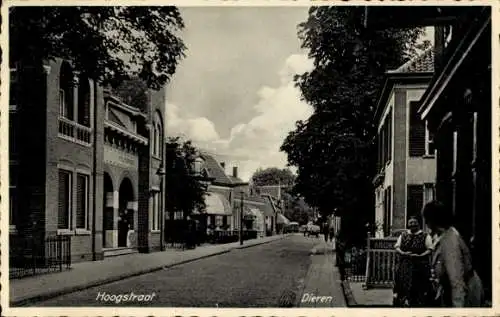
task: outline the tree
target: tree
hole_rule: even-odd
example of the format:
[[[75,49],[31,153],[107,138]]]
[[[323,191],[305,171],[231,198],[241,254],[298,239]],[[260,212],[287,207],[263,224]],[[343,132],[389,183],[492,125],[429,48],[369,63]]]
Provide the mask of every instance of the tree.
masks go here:
[[[86,74],[90,78],[101,81],[105,85],[109,84],[115,87],[124,80],[134,78],[142,79],[150,89],[158,89],[164,85],[175,72],[178,61],[184,57],[185,46],[177,33],[185,26],[177,8],[170,6],[155,7],[143,6],[112,7],[108,6],[99,7],[93,6],[38,6],[36,7],[11,7],[9,12],[10,62],[21,62],[25,64],[37,64],[57,57],[72,61],[76,70]]]
[[[289,220],[297,222],[302,225],[313,219],[314,213],[313,209],[305,203],[304,199],[293,195],[289,193],[283,193],[284,207],[284,214]]]
[[[166,206],[171,213],[178,211],[182,211],[185,217],[189,216],[195,210],[202,212],[206,209],[204,196],[206,192],[205,188],[194,177],[192,168],[197,151],[190,141],[181,142],[179,137],[167,138],[166,173],[165,178],[166,186]]]
[[[364,7],[311,7],[307,21],[299,25],[299,36],[303,48],[307,48],[314,65],[313,70],[296,76],[294,80],[301,91],[303,99],[314,108],[314,114],[307,120],[297,122],[295,131],[290,132],[280,149],[287,154],[289,165],[296,166],[298,170],[294,191],[301,194],[309,205],[316,206],[323,215],[331,214],[335,208],[343,218],[342,225],[348,227],[350,232],[364,232],[364,227],[367,222],[371,222],[374,215],[374,202],[372,180],[375,171],[374,142],[375,132],[373,118],[377,96],[383,83],[383,77],[386,70],[396,68],[413,56],[422,48],[416,43],[422,33],[423,29],[404,29],[373,30],[363,27]]]
[[[276,185],[291,186],[294,184],[295,176],[289,169],[281,169],[274,167],[270,168],[264,169],[259,169],[253,174],[252,179],[253,184],[257,186]]]

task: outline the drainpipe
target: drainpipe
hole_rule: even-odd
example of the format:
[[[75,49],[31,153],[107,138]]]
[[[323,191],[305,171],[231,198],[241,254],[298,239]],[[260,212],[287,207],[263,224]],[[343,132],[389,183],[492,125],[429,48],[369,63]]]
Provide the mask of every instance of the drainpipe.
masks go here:
[[[97,153],[96,155],[97,149],[97,85],[95,81],[93,83],[94,92],[93,97],[94,101],[93,110],[93,167],[93,189],[94,197],[93,202],[92,225],[92,260],[95,261],[97,260],[96,251],[96,217],[97,201],[96,197],[97,181],[97,173],[96,169],[97,161]]]

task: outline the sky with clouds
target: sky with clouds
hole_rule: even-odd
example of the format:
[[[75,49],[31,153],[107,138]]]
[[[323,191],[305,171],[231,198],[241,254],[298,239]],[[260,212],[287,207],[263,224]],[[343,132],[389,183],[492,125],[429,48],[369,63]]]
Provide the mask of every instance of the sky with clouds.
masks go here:
[[[301,49],[296,26],[307,19],[308,7],[185,7],[180,9],[185,25],[182,37],[188,49],[167,89],[166,126],[168,136],[182,136],[193,141],[196,146],[215,154],[218,160],[226,163],[227,172],[232,171],[232,166],[238,166],[240,178],[247,181],[258,168],[275,167],[286,167],[286,155],[278,150],[289,131],[294,130],[296,121],[307,119],[312,113],[312,108],[300,99],[300,91],[293,85],[293,76],[304,72],[312,68],[312,62],[307,59],[306,51]]]
[[[232,166],[238,166],[240,178],[247,180],[258,167],[286,167],[286,155],[278,150],[288,132],[294,130],[296,120],[307,119],[311,114],[313,109],[300,100],[300,91],[293,86],[293,75],[309,70],[312,65],[301,48],[297,35],[297,25],[306,20],[308,8],[304,7],[259,8],[225,7],[188,7],[180,9],[185,22],[185,29],[182,36],[188,49],[186,58],[182,60],[167,90],[166,120],[168,136],[181,135],[191,140],[199,147],[216,154],[218,159],[226,162],[228,173]]]

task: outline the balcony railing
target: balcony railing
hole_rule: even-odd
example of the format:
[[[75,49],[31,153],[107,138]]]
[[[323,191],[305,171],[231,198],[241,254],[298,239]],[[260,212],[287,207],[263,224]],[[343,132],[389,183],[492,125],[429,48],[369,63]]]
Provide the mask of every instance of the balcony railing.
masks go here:
[[[92,129],[88,127],[78,124],[78,123],[63,117],[59,117],[59,126],[58,131],[60,136],[71,141],[85,145],[91,145],[91,139]]]

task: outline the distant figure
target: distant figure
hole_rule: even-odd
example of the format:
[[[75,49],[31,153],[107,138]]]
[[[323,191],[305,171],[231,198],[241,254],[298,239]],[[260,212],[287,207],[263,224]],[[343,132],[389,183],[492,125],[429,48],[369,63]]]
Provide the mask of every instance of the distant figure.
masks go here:
[[[400,257],[398,267],[396,268],[394,292],[395,297],[395,301],[394,305],[400,307],[421,307],[425,306],[426,295],[430,290],[430,284],[429,280],[430,276],[429,257],[431,250],[433,246],[431,237],[420,229],[418,218],[412,217],[408,221],[408,231],[402,233],[395,244],[395,248]]]
[[[481,307],[484,303],[484,291],[482,282],[473,267],[471,255],[469,249],[457,230],[452,225],[453,214],[451,209],[437,201],[431,201],[424,206],[423,211],[423,215],[427,225],[436,237],[434,243],[434,249],[431,262],[432,266],[432,279],[435,293],[434,300],[434,305],[442,307]]]
[[[326,223],[323,223],[322,228],[323,226],[323,231],[322,229],[324,236],[325,242],[328,242],[329,236],[329,228],[328,223],[324,222]]]
[[[329,228],[329,237],[331,243],[333,241],[335,236],[335,232],[333,223],[330,223]]]

